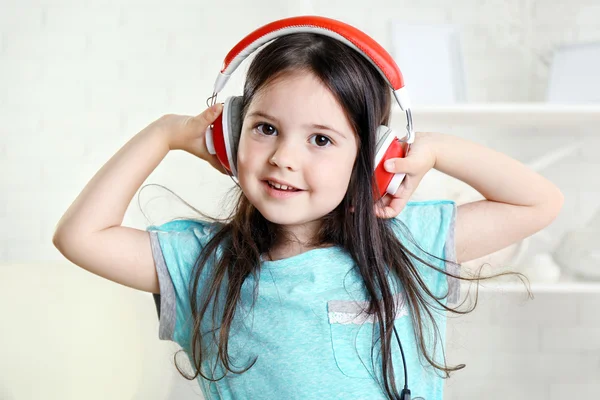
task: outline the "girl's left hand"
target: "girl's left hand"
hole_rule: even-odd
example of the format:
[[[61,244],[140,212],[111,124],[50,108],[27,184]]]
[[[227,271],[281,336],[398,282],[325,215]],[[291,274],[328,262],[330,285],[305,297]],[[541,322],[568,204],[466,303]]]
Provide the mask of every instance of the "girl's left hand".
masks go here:
[[[406,175],[397,191],[393,196],[386,193],[380,202],[375,205],[375,212],[378,218],[392,218],[399,215],[427,172],[435,166],[436,158],[436,154],[434,148],[432,134],[417,132],[414,142],[411,146],[406,157],[387,160],[385,164],[386,171],[397,173],[405,173]],[[388,167],[388,163],[393,165]]]

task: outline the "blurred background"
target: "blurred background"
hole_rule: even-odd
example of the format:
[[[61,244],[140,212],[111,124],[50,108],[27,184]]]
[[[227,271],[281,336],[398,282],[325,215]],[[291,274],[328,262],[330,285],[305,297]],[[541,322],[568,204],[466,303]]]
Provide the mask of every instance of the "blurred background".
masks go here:
[[[465,274],[487,262],[489,273],[507,270],[524,272],[536,298],[528,300],[525,286],[519,281],[485,282],[480,289],[476,311],[449,319],[446,354],[448,365],[467,364],[446,382],[446,399],[596,399],[600,390],[600,250],[600,162],[596,153],[600,143],[600,2],[596,0],[423,0],[418,2],[402,0],[342,1],[275,0],[234,1],[150,0],[0,0],[0,376],[0,400],[57,399],[124,399],[181,400],[202,398],[197,382],[184,380],[173,366],[174,343],[158,341],[158,319],[151,295],[109,282],[72,265],[52,245],[52,234],[59,219],[97,170],[136,133],[165,113],[198,114],[204,109],[225,55],[244,35],[273,20],[303,14],[320,15],[341,20],[359,28],[381,43],[398,61],[413,101],[414,124],[417,131],[434,130],[471,139],[514,157],[555,182],[566,196],[563,210],[552,226],[512,247],[462,266]],[[188,153],[171,152],[145,183],[163,185],[203,212],[219,216],[232,181]],[[156,186],[147,186],[132,200],[123,225],[140,228],[191,213],[171,193]],[[415,194],[414,200],[449,198],[461,203],[482,198],[473,189],[445,175],[430,171]],[[249,59],[236,72],[219,98],[240,94]],[[402,134],[406,123],[402,112],[395,108],[392,126]]]

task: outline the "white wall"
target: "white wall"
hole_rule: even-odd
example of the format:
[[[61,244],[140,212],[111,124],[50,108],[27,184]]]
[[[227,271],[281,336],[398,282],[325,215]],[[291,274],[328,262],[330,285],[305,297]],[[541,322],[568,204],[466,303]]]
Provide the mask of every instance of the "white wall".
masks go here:
[[[270,0],[209,2],[198,0],[75,1],[71,0],[0,0],[0,262],[5,273],[20,263],[43,263],[63,260],[50,241],[56,222],[93,175],[125,142],[152,121],[166,113],[192,114],[202,112],[225,53],[242,37],[260,25],[287,16],[309,13],[340,19],[362,29],[391,50],[390,23],[392,19],[413,23],[453,23],[461,25],[461,37],[467,80],[467,95],[470,102],[544,101],[552,50],[563,44],[600,41],[600,5],[597,0],[515,0],[493,1],[469,0],[440,1],[373,0],[367,4],[357,1],[289,1]],[[522,321],[505,320],[519,332],[520,343],[537,343],[531,359],[539,353],[550,354],[547,360],[574,366],[562,378],[554,370],[530,368],[504,376],[506,384],[526,387],[528,381],[559,384],[561,379],[579,389],[598,391],[600,343],[583,340],[586,332],[595,332],[592,308],[581,308],[581,332],[572,335],[567,330],[563,348],[554,346],[559,340],[549,338],[543,320],[522,332]],[[211,214],[219,210],[218,201],[231,185],[229,180],[188,154],[176,152],[169,155],[147,181],[166,185],[192,204]],[[598,204],[598,175],[579,173],[583,171],[600,171],[594,150],[600,143],[592,136],[588,151],[547,173],[566,193],[565,209],[552,228],[556,236],[574,223],[584,221]],[[495,132],[492,128],[486,132],[465,132],[487,144],[524,161],[542,149],[563,144],[565,131]],[[497,377],[480,369],[490,361],[484,355],[467,364],[471,372],[456,374],[456,392],[469,393],[469,387],[497,388]],[[502,335],[494,334],[503,322],[482,320],[465,335],[494,343],[502,340]],[[508,370],[519,361],[523,348],[501,349],[497,351],[499,367]],[[138,209],[136,197],[126,216],[125,224],[142,228],[147,224]],[[171,201],[144,209],[157,219],[179,214],[181,207],[164,214]],[[547,308],[559,315],[572,312],[570,300],[553,300]],[[241,72],[234,76],[221,97],[240,92],[244,77]],[[528,398],[559,398],[568,385],[539,396],[534,383]],[[449,360],[463,363],[462,353]],[[6,291],[0,291],[0,301],[7,302]],[[485,398],[504,398],[492,391]],[[582,374],[587,365],[596,375]],[[470,398],[483,398],[472,389]],[[460,135],[460,126],[448,130]]]
[[[448,365],[466,364],[466,368],[453,373],[450,379],[446,381],[446,399],[455,400],[503,399],[522,400],[596,399],[600,386],[600,321],[597,317],[597,311],[600,306],[600,294],[597,289],[575,293],[564,290],[543,291],[534,289],[534,299],[530,300],[523,289],[512,291],[480,290],[480,299],[474,312],[463,316],[454,314],[448,321],[446,349]],[[461,309],[467,309],[472,306],[467,304]]]
[[[213,6],[199,0],[141,1],[2,0],[0,16],[0,157],[2,195],[0,201],[1,239],[0,260],[9,261],[61,259],[49,240],[56,222],[93,174],[133,135],[164,113],[199,113],[204,107],[225,54],[242,37],[258,26],[275,19],[306,12],[338,18],[358,26],[391,50],[390,19],[419,23],[460,23],[469,101],[543,101],[552,49],[557,45],[600,39],[600,6],[597,1],[481,1],[477,0],[435,1],[372,0],[368,9],[359,1],[286,2],[273,0],[218,2]],[[151,177],[150,181],[164,183],[204,210],[216,211],[215,202],[231,182],[187,154],[172,153]],[[223,96],[239,93],[244,75],[240,73],[233,77]],[[127,217],[129,223],[145,225],[135,205]]]

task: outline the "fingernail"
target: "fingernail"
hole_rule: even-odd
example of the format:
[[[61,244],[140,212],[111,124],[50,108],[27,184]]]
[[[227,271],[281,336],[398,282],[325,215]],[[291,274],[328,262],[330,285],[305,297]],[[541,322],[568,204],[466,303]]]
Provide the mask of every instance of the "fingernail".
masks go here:
[[[211,112],[215,113],[213,114],[217,114],[219,113],[222,106],[221,103],[215,103],[211,108]]]
[[[393,170],[394,168],[395,162],[392,160],[387,160],[384,165],[384,167],[388,170]]]

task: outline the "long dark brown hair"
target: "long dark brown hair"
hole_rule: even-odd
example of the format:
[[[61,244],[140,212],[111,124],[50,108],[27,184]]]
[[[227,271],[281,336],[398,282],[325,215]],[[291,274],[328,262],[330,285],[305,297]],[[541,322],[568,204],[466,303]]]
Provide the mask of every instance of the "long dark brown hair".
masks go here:
[[[365,292],[369,297],[369,306],[364,312],[375,316],[380,332],[379,341],[384,390],[391,400],[398,396],[391,359],[391,343],[396,310],[388,277],[392,276],[403,289],[412,319],[416,341],[419,345],[420,352],[433,367],[444,372],[444,378],[449,377],[451,372],[464,368],[464,364],[450,367],[437,363],[430,353],[422,332],[424,314],[435,327],[435,341],[440,335],[432,314],[433,306],[429,301],[434,300],[441,309],[460,314],[471,312],[477,304],[477,297],[472,308],[464,311],[447,307],[443,301],[449,295],[436,295],[428,289],[413,261],[417,260],[438,272],[457,279],[472,281],[516,273],[506,272],[492,276],[471,278],[453,274],[427,261],[427,256],[457,266],[455,262],[437,257],[420,248],[418,244],[411,240],[426,258],[411,252],[393,231],[392,223],[402,223],[395,219],[376,218],[373,207],[375,200],[372,190],[376,127],[389,122],[391,106],[390,88],[378,71],[361,55],[341,42],[325,36],[307,33],[297,33],[278,38],[263,48],[257,54],[249,67],[243,93],[243,115],[245,115],[254,96],[269,83],[290,73],[307,72],[315,75],[330,91],[341,105],[358,139],[359,148],[346,195],[335,209],[323,217],[320,229],[309,245],[313,247],[337,246],[343,249],[352,257],[364,283]],[[273,246],[280,242],[283,233],[280,227],[265,219],[238,188],[234,188],[237,194],[230,217],[223,219],[211,218],[197,211],[206,218],[221,222],[196,262],[189,285],[193,325],[189,354],[195,374],[189,377],[177,366],[181,374],[188,379],[195,379],[199,375],[208,380],[220,380],[202,375],[201,364],[208,355],[203,351],[203,334],[212,334],[214,342],[218,344],[217,358],[229,372],[239,374],[251,368],[257,358],[243,370],[236,371],[231,368],[228,350],[228,338],[243,284],[249,275],[257,277],[261,267],[261,255],[268,255]],[[212,306],[212,330],[203,333],[201,323],[212,301],[222,297],[221,288],[225,291],[223,308]],[[199,279],[208,260],[213,267],[209,274],[211,278],[206,286],[199,287]],[[257,296],[259,279],[255,279],[253,306]],[[219,330],[218,339],[214,333]]]

